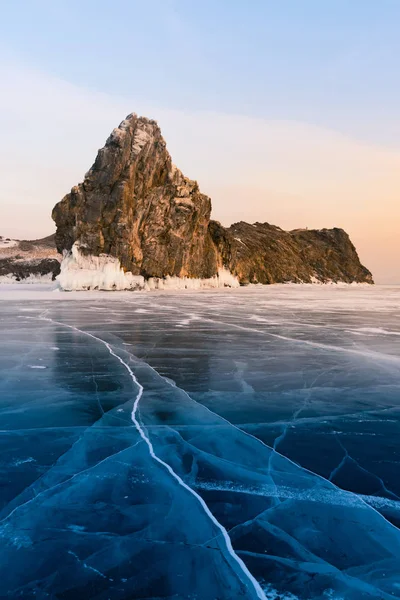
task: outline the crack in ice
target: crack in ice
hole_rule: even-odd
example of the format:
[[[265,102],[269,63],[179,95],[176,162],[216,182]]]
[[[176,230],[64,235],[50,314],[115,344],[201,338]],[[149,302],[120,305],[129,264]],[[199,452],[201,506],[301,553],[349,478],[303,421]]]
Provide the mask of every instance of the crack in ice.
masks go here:
[[[285,439],[289,428],[292,424],[296,422],[299,416],[308,406],[310,402],[314,386],[319,379],[333,369],[328,369],[317,375],[308,388],[308,393],[299,407],[293,414],[291,419],[283,426],[282,431],[275,439],[272,447],[273,451],[270,456],[268,462],[268,472],[272,480],[273,480],[271,473],[273,468],[272,461],[274,456],[277,452],[278,447]],[[277,503],[281,502],[277,494]]]
[[[110,344],[104,340],[90,333],[71,325],[59,322],[44,316],[42,316],[38,319],[72,329],[97,341],[104,345],[107,349],[111,356],[117,359],[126,370],[138,390],[132,409],[131,418],[140,436],[147,446],[151,457],[158,463],[167,470],[180,486],[187,490],[191,495],[195,497],[202,507],[207,516],[220,531],[224,539],[227,551],[243,573],[252,586],[258,598],[262,600],[266,600],[266,597],[260,585],[253,575],[249,571],[244,562],[234,551],[230,538],[225,528],[216,518],[210,510],[202,497],[183,481],[181,477],[174,471],[170,465],[157,456],[150,440],[141,426],[136,416],[140,400],[145,390],[136,377],[129,365],[117,354],[113,350]]]
[[[220,415],[214,412],[204,405],[192,398],[187,391],[177,386],[175,382],[171,382],[171,380],[159,374],[157,370],[148,363],[144,363],[153,371],[170,385],[180,390],[193,402],[199,405],[212,414],[247,436],[253,439],[274,453],[288,461],[288,462],[321,480],[333,486],[333,488],[343,493],[358,499],[368,508],[374,512],[393,529],[398,533],[399,529],[380,512],[368,503],[362,496],[341,488],[328,479],[319,474],[299,465],[288,457],[283,455],[254,435],[241,429]],[[275,334],[224,322],[214,320],[204,317],[200,317],[200,319],[218,325],[230,326],[247,331],[269,335],[283,339],[286,341],[291,341],[313,345],[318,347],[322,346],[325,349],[331,349],[345,352],[347,351],[368,357],[372,354],[378,354],[382,359],[388,356],[377,353],[366,353],[350,349],[342,348],[335,346],[326,345],[293,338],[288,338]],[[163,305],[162,308],[182,314],[181,310],[168,306]],[[150,302],[150,306],[159,310],[160,306]],[[399,357],[388,357],[400,362]],[[128,300],[126,303],[132,305]]]
[[[352,463],[359,469],[365,473],[369,476],[378,481],[381,487],[382,491],[390,495],[396,501],[400,501],[400,497],[394,492],[393,492],[387,488],[382,478],[374,473],[372,473],[365,468],[361,466],[359,462],[350,455],[347,449],[341,441],[338,435],[336,435],[336,440],[339,445],[343,451],[344,455],[337,467],[332,470],[329,477],[329,481],[332,481],[339,472],[344,466],[348,462]]]
[[[49,487],[40,492],[36,493],[33,487],[27,488],[29,490],[35,495],[28,500],[16,506],[10,513],[0,520],[0,524],[7,522],[11,518],[13,514],[17,512],[24,507],[30,504],[39,498],[58,488],[63,486],[65,484],[69,483],[79,476],[84,475],[101,465],[121,454],[136,447],[143,440],[140,440],[132,445],[108,456],[97,463],[72,475],[72,476]],[[80,440],[77,440],[69,450],[76,444]],[[38,479],[35,484],[39,481]]]
[[[70,550],[68,550],[67,553],[73,556],[84,568],[89,570],[100,576],[105,579],[108,579],[107,576],[95,568],[91,566],[86,563],[81,559],[79,557],[77,554]],[[112,581],[112,578],[108,580]]]
[[[259,334],[302,345],[307,345],[329,351],[353,354],[367,358],[399,364],[400,360],[399,356],[384,354],[379,352],[358,350],[354,348],[349,348],[303,339],[294,338],[263,330],[244,326],[229,322],[221,321],[202,316],[200,316],[199,320],[228,327],[232,327],[241,330],[257,334]],[[154,303],[150,305],[157,309],[161,308],[165,308],[168,310],[182,314],[181,310],[168,306],[155,305]],[[219,317],[222,315],[218,314],[216,315]],[[186,313],[188,318],[190,315]]]

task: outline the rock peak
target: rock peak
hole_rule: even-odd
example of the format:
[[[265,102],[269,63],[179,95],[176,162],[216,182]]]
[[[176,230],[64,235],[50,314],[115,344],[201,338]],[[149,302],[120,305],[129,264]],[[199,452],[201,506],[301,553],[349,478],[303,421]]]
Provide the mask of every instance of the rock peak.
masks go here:
[[[74,243],[78,243],[84,252],[96,255],[108,254],[119,259],[124,270],[147,277],[162,277],[167,276],[208,278],[216,274],[218,266],[216,253],[208,230],[211,208],[211,200],[199,191],[197,182],[187,179],[173,164],[159,127],[155,121],[140,117],[132,113],[112,132],[103,148],[99,150],[95,161],[82,183],[77,186],[55,206],[52,216],[57,225],[56,242],[59,251],[70,251]]]

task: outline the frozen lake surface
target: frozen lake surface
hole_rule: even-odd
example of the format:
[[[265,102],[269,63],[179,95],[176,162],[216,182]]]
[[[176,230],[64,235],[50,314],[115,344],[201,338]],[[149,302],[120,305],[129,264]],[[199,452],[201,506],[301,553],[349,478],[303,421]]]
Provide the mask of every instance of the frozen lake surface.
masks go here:
[[[15,286],[0,286],[0,475],[0,598],[129,600],[148,599],[228,600],[262,598],[286,600],[356,600],[400,598],[400,287],[269,286],[216,291],[165,293],[59,293]]]

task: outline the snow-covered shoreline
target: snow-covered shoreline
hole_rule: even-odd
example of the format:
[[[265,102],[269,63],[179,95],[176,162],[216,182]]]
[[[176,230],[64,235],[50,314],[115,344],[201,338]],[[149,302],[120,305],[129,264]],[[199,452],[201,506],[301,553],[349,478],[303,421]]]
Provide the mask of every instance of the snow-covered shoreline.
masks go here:
[[[6,275],[0,276],[0,286],[3,285],[47,285],[53,282],[53,286],[59,285],[55,282],[54,282],[52,273],[48,273],[44,275],[37,275],[31,274],[25,278],[18,278],[14,273],[10,273]]]
[[[124,271],[118,258],[105,254],[97,256],[86,254],[84,248],[75,243],[70,252],[65,252],[60,267],[60,271],[52,286],[60,291],[148,291],[196,291],[212,289],[216,290],[230,288],[235,289],[241,287],[238,278],[225,268],[221,267],[213,277],[201,279],[199,278],[170,276],[162,277],[151,277],[147,279],[141,275],[137,275]],[[28,267],[23,273],[20,268],[13,271],[10,263],[10,273],[6,273],[3,267],[3,273],[0,277],[0,285],[48,285],[53,282],[56,273],[52,264],[48,273],[45,268],[41,269],[34,268],[30,274]],[[366,283],[352,283],[329,281],[320,281],[316,275],[311,278],[311,282],[290,282],[268,285],[301,286],[329,286],[370,285]],[[245,287],[264,286],[258,283],[245,285]],[[37,266],[37,259],[31,261],[33,266]],[[20,267],[20,260],[14,262]]]
[[[85,255],[75,242],[71,251],[64,255],[61,265],[61,271],[57,278],[57,283],[62,291],[116,291],[193,290],[231,288],[241,287],[238,278],[225,268],[220,268],[216,276],[204,279],[185,277],[167,276],[163,278],[152,277],[147,279],[140,275],[134,275],[130,272],[125,272],[122,267],[118,258],[104,254],[99,256]],[[369,285],[364,283],[363,284],[327,281],[323,283],[313,276],[311,283],[286,283],[280,285],[312,285],[333,285],[337,286],[360,285]]]
[[[295,283],[291,282],[270,284],[266,285],[260,284],[251,284],[243,285],[237,284],[230,285],[229,281],[232,276],[229,271],[221,270],[218,275],[213,278],[207,279],[177,278],[179,277],[153,278],[147,280],[141,279],[138,285],[123,287],[105,286],[103,287],[83,282],[79,287],[63,287],[58,280],[54,281],[51,274],[39,276],[33,275],[23,279],[17,279],[13,273],[0,277],[0,292],[7,289],[24,288],[31,289],[35,288],[39,290],[62,292],[88,292],[92,293],[99,292],[137,292],[172,291],[220,291],[239,288],[243,289],[266,288],[291,288],[295,289],[304,288],[352,288],[356,287],[365,288],[374,287],[370,284],[354,282],[350,283],[342,282],[319,282],[307,283],[303,282]],[[95,274],[90,282],[95,282],[99,274]]]
[[[164,278],[158,278],[154,277],[147,279],[140,275],[134,275],[130,272],[125,272],[122,267],[118,258],[105,254],[98,256],[86,255],[81,252],[76,242],[72,248],[71,252],[64,255],[61,265],[61,271],[57,278],[60,288],[65,291],[86,291],[90,290],[119,291],[127,290],[131,291],[174,290],[182,290],[189,289],[194,290],[230,287],[235,288],[240,286],[238,279],[231,274],[228,270],[221,268],[214,277],[203,279],[184,277],[180,278],[168,276]]]

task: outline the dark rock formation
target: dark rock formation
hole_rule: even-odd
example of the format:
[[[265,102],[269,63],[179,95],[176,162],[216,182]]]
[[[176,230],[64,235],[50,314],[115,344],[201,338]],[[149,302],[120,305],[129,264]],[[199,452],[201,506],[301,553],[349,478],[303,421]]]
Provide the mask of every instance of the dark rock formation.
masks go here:
[[[0,237],[1,244],[0,251],[0,277],[6,278],[6,280],[21,282],[33,277],[38,278],[46,276],[54,280],[60,272],[60,259],[55,246],[55,234],[42,239],[29,241],[25,240],[15,240],[5,239]]]
[[[171,276],[204,278],[213,277],[222,266],[228,268],[243,283],[311,282],[317,279],[321,281],[372,282],[372,277],[368,270],[360,264],[356,251],[347,234],[342,229],[298,230],[287,232],[266,223],[252,225],[241,222],[224,229],[219,223],[210,220],[211,200],[200,192],[197,182],[188,179],[173,165],[157,122],[131,114],[111,134],[82,183],[73,188],[54,208],[52,215],[57,226],[56,243],[59,252],[69,251],[76,242],[82,253],[97,256],[105,254],[118,258],[124,270],[146,278]]]
[[[56,259],[26,260],[15,258],[8,258],[4,259],[0,259],[0,276],[8,276],[13,278],[17,281],[22,281],[29,278],[31,276],[39,277],[52,274],[51,275],[52,280],[55,280],[56,276],[60,273],[60,261]]]

